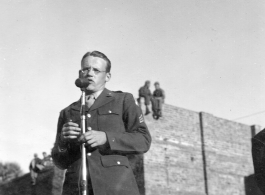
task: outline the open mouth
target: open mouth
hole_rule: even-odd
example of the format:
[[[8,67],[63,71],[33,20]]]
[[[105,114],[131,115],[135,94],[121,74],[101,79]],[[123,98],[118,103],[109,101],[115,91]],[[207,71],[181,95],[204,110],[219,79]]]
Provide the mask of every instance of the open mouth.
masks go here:
[[[89,83],[95,82],[91,79],[88,79]]]

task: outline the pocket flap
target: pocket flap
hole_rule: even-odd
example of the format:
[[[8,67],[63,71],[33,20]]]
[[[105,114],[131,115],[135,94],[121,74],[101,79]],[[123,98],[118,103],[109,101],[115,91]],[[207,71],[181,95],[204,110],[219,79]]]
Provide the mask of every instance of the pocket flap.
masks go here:
[[[119,115],[119,113],[115,108],[105,107],[100,107],[102,108],[98,108],[98,114],[101,115],[109,115],[114,114],[115,115]]]
[[[129,167],[129,162],[127,157],[118,155],[108,155],[104,156],[101,156],[102,165],[105,167],[118,166],[124,166]]]

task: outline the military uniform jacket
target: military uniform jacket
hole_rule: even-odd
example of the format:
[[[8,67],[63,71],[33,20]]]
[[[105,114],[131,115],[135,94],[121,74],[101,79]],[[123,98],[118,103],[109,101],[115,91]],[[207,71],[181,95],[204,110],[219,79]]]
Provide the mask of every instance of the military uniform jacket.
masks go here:
[[[144,86],[140,88],[139,91],[139,97],[151,96],[152,95],[150,89],[146,86]]]
[[[165,95],[164,90],[160,88],[161,89],[157,89],[153,92],[153,96],[156,97],[163,97],[161,98],[165,99]]]
[[[126,155],[131,154],[140,154],[148,151],[151,143],[151,137],[143,118],[141,110],[136,104],[132,95],[128,93],[114,92],[104,89],[91,107],[87,112],[86,117],[87,128],[91,127],[92,130],[104,131],[107,136],[107,144],[95,148],[87,147],[87,159],[88,169],[94,193],[94,195],[138,195],[139,191],[136,183],[135,178]],[[52,156],[55,164],[62,169],[67,169],[65,176],[63,194],[74,194],[78,194],[78,188],[77,186],[80,175],[81,157],[80,146],[73,144],[68,144],[67,151],[60,151],[58,146],[61,144],[60,137],[63,124],[70,120],[81,125],[80,110],[81,103],[80,99],[61,111],[58,122],[56,141],[52,151]]]

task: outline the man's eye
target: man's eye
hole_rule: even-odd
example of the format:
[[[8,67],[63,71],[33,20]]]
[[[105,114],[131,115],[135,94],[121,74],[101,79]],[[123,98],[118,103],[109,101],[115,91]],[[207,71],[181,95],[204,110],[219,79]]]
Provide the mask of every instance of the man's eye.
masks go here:
[[[101,72],[97,69],[93,69],[94,72]]]

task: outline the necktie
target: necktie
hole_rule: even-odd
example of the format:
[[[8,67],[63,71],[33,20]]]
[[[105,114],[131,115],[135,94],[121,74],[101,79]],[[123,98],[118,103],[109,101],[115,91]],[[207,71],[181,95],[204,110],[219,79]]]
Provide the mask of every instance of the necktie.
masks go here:
[[[86,104],[88,107],[89,108],[92,106],[95,100],[95,99],[94,95],[89,95],[88,97],[87,95]]]

